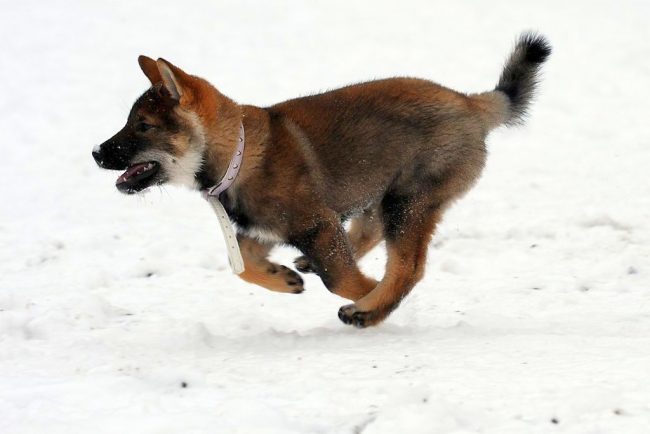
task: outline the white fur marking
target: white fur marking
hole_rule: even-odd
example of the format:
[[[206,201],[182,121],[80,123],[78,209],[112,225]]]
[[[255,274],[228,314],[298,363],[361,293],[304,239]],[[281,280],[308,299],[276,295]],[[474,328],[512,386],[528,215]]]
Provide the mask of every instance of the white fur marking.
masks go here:
[[[173,159],[172,164],[168,171],[169,181],[171,184],[182,185],[194,189],[198,188],[198,185],[196,181],[195,174],[200,171],[203,161],[203,152],[199,152],[195,150],[188,150],[182,157]]]
[[[285,240],[274,232],[259,228],[255,227],[251,227],[244,231],[249,238],[255,238],[261,242],[274,243],[284,242]]]

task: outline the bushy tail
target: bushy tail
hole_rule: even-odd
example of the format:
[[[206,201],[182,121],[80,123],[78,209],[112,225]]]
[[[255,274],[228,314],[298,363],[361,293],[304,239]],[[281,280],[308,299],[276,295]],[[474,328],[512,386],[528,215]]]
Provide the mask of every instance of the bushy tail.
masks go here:
[[[521,35],[518,39],[514,49],[507,61],[495,90],[506,95],[510,105],[504,120],[507,125],[514,125],[522,122],[535,92],[538,81],[539,71],[543,63],[551,53],[551,47],[547,39],[536,33],[528,32]]]

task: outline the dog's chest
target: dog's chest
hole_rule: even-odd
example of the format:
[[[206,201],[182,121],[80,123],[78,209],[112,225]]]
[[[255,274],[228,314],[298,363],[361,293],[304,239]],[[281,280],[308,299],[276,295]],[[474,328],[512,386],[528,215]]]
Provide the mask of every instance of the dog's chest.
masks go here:
[[[221,196],[220,199],[229,217],[237,227],[237,232],[251,238],[254,238],[267,243],[275,243],[284,242],[285,239],[278,230],[274,230],[270,222],[260,221],[259,215],[246,208],[236,197],[228,192],[224,192]]]

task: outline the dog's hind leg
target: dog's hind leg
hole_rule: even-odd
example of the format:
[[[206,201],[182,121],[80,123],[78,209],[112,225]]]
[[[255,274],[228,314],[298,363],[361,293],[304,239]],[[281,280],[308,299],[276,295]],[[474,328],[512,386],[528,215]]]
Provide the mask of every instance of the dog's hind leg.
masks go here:
[[[238,241],[244,262],[245,270],[238,276],[246,281],[263,287],[272,291],[297,294],[304,291],[303,280],[298,273],[284,266],[271,262],[267,258],[273,246],[272,244],[264,244],[250,237],[239,235]]]
[[[367,210],[360,216],[352,220],[348,235],[355,259],[358,261],[362,258],[369,252],[384,238],[383,233],[383,228],[378,208],[374,207]]]
[[[345,323],[360,327],[364,327],[377,324],[387,317],[400,303],[422,277],[424,273],[428,244],[448,204],[468,190],[480,174],[484,160],[484,147],[480,144],[472,148],[479,151],[459,165],[449,168],[445,176],[425,178],[421,176],[411,183],[389,190],[382,200],[381,207],[383,230],[386,241],[387,261],[385,275],[379,284],[368,294],[351,305],[343,306],[339,311],[339,318]]]
[[[406,198],[398,198],[390,205],[385,207],[384,214],[386,239],[387,259],[386,271],[382,280],[371,292],[351,305],[343,306],[339,311],[339,318],[345,323],[361,328],[377,324],[390,314],[423,276],[425,267],[427,248],[436,225],[440,219],[442,213],[437,206],[421,206],[414,200]]]
[[[367,210],[361,215],[353,218],[351,221],[350,229],[347,234],[354,258],[358,261],[376,246],[383,238],[383,230],[378,208],[374,207]],[[315,272],[314,268],[306,256],[300,256],[294,261],[297,271],[306,272]]]

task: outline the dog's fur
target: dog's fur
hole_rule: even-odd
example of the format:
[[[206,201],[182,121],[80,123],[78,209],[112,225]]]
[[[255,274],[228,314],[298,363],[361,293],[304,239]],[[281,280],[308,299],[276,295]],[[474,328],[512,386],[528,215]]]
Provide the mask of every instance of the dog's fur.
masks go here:
[[[423,79],[395,78],[362,83],[316,95],[295,99],[265,108],[237,104],[201,78],[195,77],[162,59],[139,58],[139,64],[152,85],[133,105],[125,128],[92,152],[100,167],[111,169],[136,168],[117,185],[120,190],[129,194],[163,182],[173,182],[204,190],[214,185],[225,171],[237,141],[240,122],[245,126],[246,144],[240,176],[220,197],[231,219],[235,222],[246,269],[240,276],[245,280],[279,292],[300,293],[304,285],[298,273],[266,259],[273,245],[284,242],[297,248],[305,255],[295,261],[299,272],[316,271],[329,291],[355,302],[340,309],[339,316],[344,323],[362,327],[379,323],[393,310],[423,276],[428,243],[448,204],[466,192],[478,179],[486,158],[485,138],[494,127],[521,122],[533,95],[539,69],[551,51],[545,38],[531,33],[520,36],[495,90],[468,96]],[[361,274],[356,261],[381,241],[385,239],[388,259],[384,278],[378,282]],[[342,223],[352,218],[350,230],[347,235]],[[149,163],[148,170],[135,163]]]

